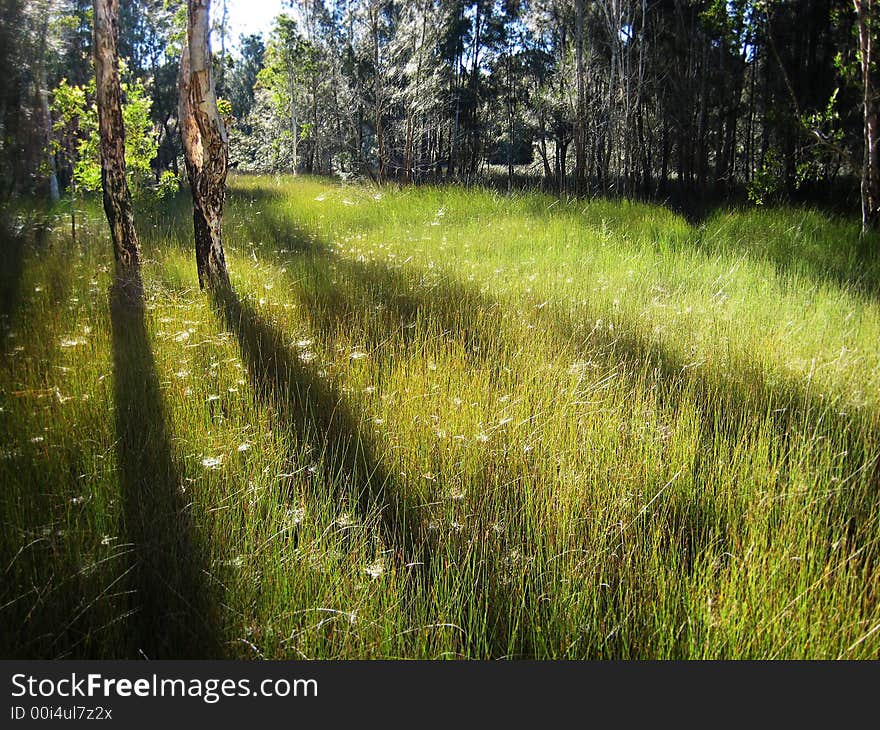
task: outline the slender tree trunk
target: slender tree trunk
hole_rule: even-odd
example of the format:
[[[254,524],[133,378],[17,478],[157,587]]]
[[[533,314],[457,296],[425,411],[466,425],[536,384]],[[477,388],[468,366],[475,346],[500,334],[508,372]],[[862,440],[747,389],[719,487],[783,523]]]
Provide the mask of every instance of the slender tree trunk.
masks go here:
[[[461,81],[463,77],[461,56],[459,54],[456,65],[455,82],[455,111],[452,129],[450,137],[450,147],[449,160],[447,168],[447,176],[451,178],[455,174],[457,167],[461,110]]]
[[[506,52],[506,65],[507,77],[506,81],[507,103],[508,142],[507,147],[507,190],[509,194],[512,191],[513,183],[513,150],[515,142],[515,121],[512,80],[512,50],[510,46],[510,42],[508,37]]]
[[[217,85],[220,90],[221,95],[226,94],[226,77],[227,55],[226,43],[228,16],[227,0],[221,0],[222,4],[219,33],[220,43],[220,62],[218,65],[218,74]]]
[[[317,91],[318,81],[317,74],[313,73],[311,79],[312,113],[312,117],[311,121],[312,127],[311,131],[312,141],[310,148],[310,173],[319,172],[323,171],[322,170],[320,129],[318,115],[318,108]]]
[[[225,197],[225,186],[228,169],[228,144],[225,126],[217,109],[212,68],[208,25],[210,0],[188,0],[188,16],[187,39],[181,59],[179,117],[187,170],[193,201],[193,215],[197,270],[201,288],[227,286],[229,282],[222,241],[222,214]]]
[[[288,81],[290,100],[290,129],[292,140],[293,166],[293,173],[299,173],[299,127],[297,115],[297,110],[295,98],[295,84],[292,74]]]
[[[93,52],[96,78],[96,89],[100,142],[100,151],[102,174],[103,203],[111,234],[118,271],[127,280],[139,280],[139,264],[140,260],[138,240],[133,220],[130,191],[126,180],[125,135],[121,104],[121,90],[118,67],[119,0],[93,0],[94,22]]]
[[[545,189],[549,189],[553,175],[549,162],[546,144],[546,129],[545,112],[542,110],[539,115],[539,142],[538,149],[542,162],[544,174],[544,183]]]
[[[585,193],[586,165],[586,107],[583,48],[584,42],[584,22],[585,0],[576,0],[576,62],[577,90],[575,134],[575,192],[577,196],[581,196]]]
[[[47,12],[44,18],[42,29],[43,35],[39,57],[38,78],[38,91],[40,107],[43,118],[44,140],[47,168],[49,192],[51,203],[59,202],[60,194],[56,166],[55,155],[52,149],[52,119],[49,104],[49,96],[46,71],[46,48],[48,36],[48,21],[49,13]]]
[[[670,133],[667,121],[664,119],[662,130],[661,155],[661,161],[660,178],[657,187],[658,194],[666,194],[668,183],[670,149]]]
[[[374,123],[376,136],[378,176],[379,181],[383,182],[386,177],[385,148],[384,130],[382,121],[383,93],[381,84],[379,33],[379,25],[378,8],[372,6],[370,10],[371,30],[373,45],[374,75]]]
[[[470,157],[466,184],[470,185],[478,168],[479,140],[479,134],[477,126],[477,120],[479,116],[479,63],[483,29],[483,18],[480,5],[478,2],[475,6],[473,56],[473,62],[469,80],[469,112],[467,116],[468,128],[468,137],[470,141],[470,147],[469,151]]]
[[[864,153],[861,180],[862,226],[863,233],[880,225],[880,104],[875,53],[876,34],[878,25],[878,6],[875,0],[854,0],[858,23],[860,58],[863,86],[863,115]]]

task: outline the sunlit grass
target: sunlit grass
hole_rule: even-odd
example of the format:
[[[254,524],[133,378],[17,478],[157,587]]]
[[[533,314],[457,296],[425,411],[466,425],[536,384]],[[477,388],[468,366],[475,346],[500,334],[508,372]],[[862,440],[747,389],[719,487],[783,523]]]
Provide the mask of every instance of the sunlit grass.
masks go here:
[[[880,370],[877,241],[859,242],[857,224],[804,210],[720,211],[696,225],[659,206],[616,201],[564,202],[533,194],[509,198],[475,190],[341,186],[309,179],[237,178],[226,210],[225,235],[234,293],[213,300],[198,290],[186,197],[138,211],[144,253],[145,311],[120,320],[111,308],[112,258],[100,210],[93,208],[77,246],[60,216],[43,236],[35,212],[5,236],[8,250],[22,253],[3,275],[3,366],[0,372],[3,655],[10,656],[197,656],[323,658],[878,657],[878,483]]]

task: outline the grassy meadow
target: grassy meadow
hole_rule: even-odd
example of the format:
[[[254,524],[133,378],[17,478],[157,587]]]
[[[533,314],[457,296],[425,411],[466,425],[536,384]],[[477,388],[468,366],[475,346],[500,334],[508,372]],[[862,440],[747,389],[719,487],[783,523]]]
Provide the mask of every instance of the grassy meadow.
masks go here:
[[[135,210],[143,251],[144,298],[136,307],[119,302],[107,225],[97,201],[81,211],[78,241],[71,240],[68,212],[21,205],[8,213],[0,282],[0,656],[52,658],[879,658],[880,637],[880,240],[859,241],[858,223],[805,209],[723,209],[692,222],[659,205],[603,200],[568,202],[535,194],[511,196],[458,188],[378,188],[302,178],[239,177],[232,180],[223,229],[233,291],[212,298],[197,288],[188,193]]]

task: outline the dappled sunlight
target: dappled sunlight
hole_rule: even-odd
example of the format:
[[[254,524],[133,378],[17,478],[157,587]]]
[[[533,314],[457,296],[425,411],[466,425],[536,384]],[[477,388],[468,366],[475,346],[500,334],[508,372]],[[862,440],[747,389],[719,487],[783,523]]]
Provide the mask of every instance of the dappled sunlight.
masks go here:
[[[55,254],[25,252],[1,392],[11,425],[4,428],[2,475],[13,487],[3,504],[7,521],[23,527],[4,545],[14,568],[6,615],[20,622],[41,594],[45,638],[20,650],[49,655],[137,655],[120,634],[168,610],[182,623],[152,649],[158,655],[204,652],[247,658],[440,657],[863,657],[876,655],[878,607],[869,587],[876,579],[880,434],[876,397],[878,304],[863,288],[776,265],[771,257],[735,244],[758,223],[724,221],[724,212],[696,227],[661,206],[598,201],[564,204],[540,195],[505,198],[489,191],[332,185],[316,179],[235,179],[224,226],[232,289],[212,299],[199,291],[186,216],[156,209],[144,215],[144,307],[129,323],[107,304],[110,258],[88,248],[71,269]],[[48,466],[64,493],[63,508],[80,521],[61,528],[56,505],[33,492],[41,474],[30,463]],[[72,611],[68,584],[93,595],[67,633],[53,633],[55,611]],[[40,594],[28,593],[31,576],[79,576]],[[135,499],[145,472],[154,473],[149,500]],[[707,230],[740,230],[712,249]],[[79,555],[92,555],[98,569],[81,577]],[[100,420],[116,407],[116,429]],[[63,414],[54,428],[44,419],[54,411]],[[164,514],[160,530],[145,516]],[[152,603],[137,599],[151,585]]]

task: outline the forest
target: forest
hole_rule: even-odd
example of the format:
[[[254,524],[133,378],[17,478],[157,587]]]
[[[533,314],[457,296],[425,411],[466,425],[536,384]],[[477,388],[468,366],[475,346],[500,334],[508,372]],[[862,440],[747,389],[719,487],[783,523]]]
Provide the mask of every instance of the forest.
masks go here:
[[[242,34],[229,0],[0,0],[0,571],[0,657],[132,659],[877,659],[880,652],[880,146],[880,3],[864,0],[289,0],[264,33]]]
[[[854,207],[863,173],[868,184],[865,217],[872,226],[880,197],[874,4],[850,0],[416,0],[291,0],[268,34],[234,37],[224,2],[216,3],[212,23],[216,90],[229,128],[231,165],[240,172],[299,172],[378,181],[491,183],[511,191],[526,186],[576,196],[612,195],[666,200],[689,211],[734,196],[760,204],[794,200]],[[91,2],[85,0],[5,0],[1,60],[9,72],[1,91],[3,193],[68,188],[89,128],[81,120],[89,105]],[[182,150],[177,113],[177,83],[184,26],[183,3],[169,0],[134,0],[121,4],[119,48],[130,90],[138,92],[137,133],[144,141],[140,171],[158,182],[166,171],[179,173]],[[78,108],[66,96],[79,88]]]

